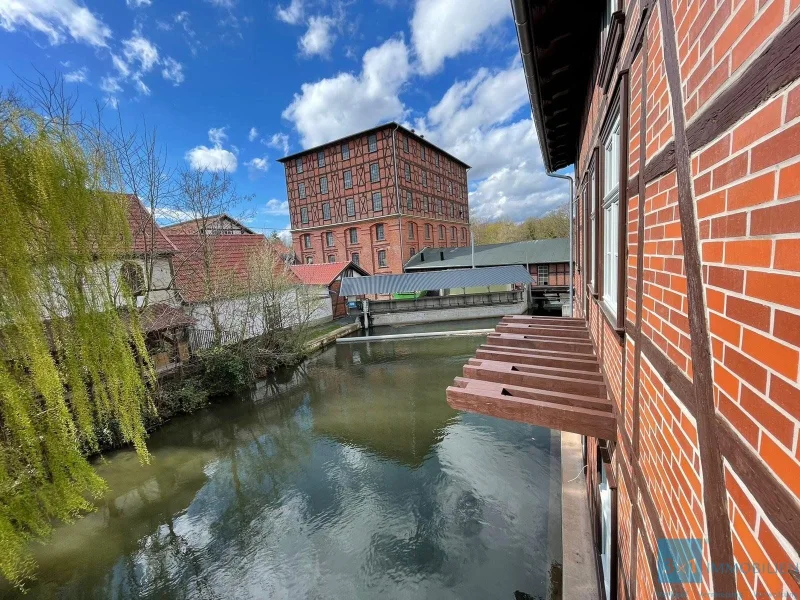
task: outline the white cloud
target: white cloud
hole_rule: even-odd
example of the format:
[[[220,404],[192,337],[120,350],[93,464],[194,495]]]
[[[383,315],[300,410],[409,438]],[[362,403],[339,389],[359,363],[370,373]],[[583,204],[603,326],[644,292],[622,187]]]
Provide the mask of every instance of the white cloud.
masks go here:
[[[88,70],[85,66],[73,71],[69,72],[64,75],[64,80],[69,83],[76,83],[83,82],[87,81],[88,77]]]
[[[117,55],[112,53],[111,57],[112,59],[112,63],[117,71],[118,71],[121,77],[125,78],[130,75],[130,69],[128,65],[125,60]]]
[[[292,235],[291,230],[289,226],[277,232],[278,236],[282,242],[290,248],[292,247]],[[287,214],[288,212],[288,202],[287,205]]]
[[[420,72],[424,74],[432,74],[439,70],[446,59],[475,48],[484,33],[511,15],[511,8],[508,0],[417,0],[411,22],[411,37]]]
[[[206,0],[211,4],[217,7],[231,9],[236,5],[236,0]]]
[[[286,155],[289,153],[290,146],[289,141],[289,135],[282,133],[274,133],[269,140],[261,140],[264,144],[270,147],[282,150],[283,154]]]
[[[173,27],[171,23],[158,19],[155,21],[157,29],[161,30],[162,31],[171,31]]]
[[[308,28],[306,32],[300,39],[298,44],[302,55],[308,57],[316,55],[322,56],[327,54],[332,47],[336,39],[336,34],[334,30],[336,22],[333,18],[325,16],[312,16],[308,22]]]
[[[0,27],[8,31],[14,31],[18,28],[26,28],[45,34],[52,45],[63,43],[68,39],[98,47],[106,47],[112,32],[110,28],[103,23],[101,19],[84,6],[80,5],[73,0],[0,0]]]
[[[258,136],[258,131],[256,127],[251,127],[248,134],[248,139],[251,143],[252,142],[256,140]]]
[[[235,155],[229,151],[219,147],[209,148],[203,145],[200,145],[190,150],[186,153],[185,158],[193,169],[200,170],[234,172],[237,167],[237,160]]]
[[[135,33],[132,37],[123,41],[123,52],[129,67],[138,62],[141,72],[149,72],[155,65],[159,63],[159,54],[155,45],[151,42],[137,33]]]
[[[179,62],[170,57],[166,57],[163,62],[162,76],[165,80],[172,81],[174,86],[178,86],[184,81],[185,77],[183,71],[183,65]]]
[[[117,78],[110,76],[106,76],[101,79],[100,86],[101,90],[109,94],[113,94],[118,93],[122,91],[122,87],[120,86]]]
[[[291,104],[283,111],[282,116],[292,122],[300,135],[304,147],[314,146],[373,125],[384,120],[401,118],[406,111],[398,95],[401,88],[409,77],[408,50],[402,39],[391,39],[378,46],[369,50],[364,54],[361,74],[341,73],[334,77],[302,85],[300,93],[295,95]]]
[[[126,6],[134,8],[147,7],[152,4],[152,0],[126,0]]]
[[[290,4],[285,7],[279,5],[276,10],[276,17],[280,20],[288,24],[297,25],[302,21],[304,14],[304,9],[303,0],[291,0]]]
[[[273,198],[268,201],[264,207],[261,212],[268,215],[289,215],[289,210],[288,201],[282,201]]]
[[[415,128],[433,142],[472,166],[468,175],[474,191],[470,193],[470,205],[477,216],[488,219],[507,218],[518,220],[542,214],[566,202],[568,194],[563,182],[546,177],[534,126],[529,114],[527,91],[523,72],[519,61],[515,59],[508,68],[492,72],[487,69],[479,69],[471,79],[454,83],[437,104],[430,108],[425,117],[415,122]]]
[[[106,103],[114,109],[118,109],[118,99],[116,96],[110,95],[111,96],[106,96],[104,99]]]
[[[210,128],[208,132],[208,136],[210,141],[216,146],[220,146],[226,142],[229,137],[225,131],[227,127],[222,127],[220,128]]]
[[[269,170],[269,163],[267,155],[262,157],[256,157],[244,163],[247,166],[250,179],[257,179]]]
[[[143,95],[150,95],[151,92],[149,87],[139,78],[135,77],[133,81],[134,82],[134,86],[139,93]]]
[[[236,153],[237,149],[233,146],[234,152],[223,148],[222,145],[226,142],[228,137],[225,131],[225,127],[209,129],[208,134],[209,139],[214,146],[210,148],[204,145],[200,145],[193,148],[185,154],[185,158],[193,169],[215,171],[225,171],[232,172],[236,170],[237,166],[237,158]]]

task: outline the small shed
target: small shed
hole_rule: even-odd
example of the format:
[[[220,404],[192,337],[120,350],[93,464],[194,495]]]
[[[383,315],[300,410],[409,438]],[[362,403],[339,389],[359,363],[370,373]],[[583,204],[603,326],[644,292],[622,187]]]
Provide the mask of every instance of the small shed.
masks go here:
[[[346,278],[362,277],[370,275],[367,271],[352,262],[341,261],[329,263],[292,265],[290,268],[295,275],[304,285],[325,287],[330,295],[334,319],[347,315],[346,298],[340,291],[342,281]]]

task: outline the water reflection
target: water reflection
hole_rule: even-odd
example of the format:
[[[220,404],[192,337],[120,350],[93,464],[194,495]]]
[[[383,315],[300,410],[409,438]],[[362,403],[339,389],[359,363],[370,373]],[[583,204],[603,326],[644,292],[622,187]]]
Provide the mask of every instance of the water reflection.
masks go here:
[[[36,552],[41,569],[32,596],[83,598],[513,598],[517,589],[536,597],[547,597],[550,562],[560,559],[560,520],[549,518],[549,511],[560,512],[558,441],[548,430],[454,411],[445,402],[443,391],[481,340],[477,337],[336,345],[298,369],[261,384],[251,397],[236,399],[169,424],[150,438],[153,463],[142,468],[131,451],[116,452],[98,467],[112,489],[94,514],[58,529],[51,543]]]

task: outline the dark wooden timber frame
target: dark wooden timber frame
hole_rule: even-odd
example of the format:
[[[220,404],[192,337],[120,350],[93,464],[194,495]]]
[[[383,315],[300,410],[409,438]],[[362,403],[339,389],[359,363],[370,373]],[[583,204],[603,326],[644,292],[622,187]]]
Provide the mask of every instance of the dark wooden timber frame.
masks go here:
[[[612,13],[611,17],[611,21],[608,25],[608,29],[598,73],[598,82],[604,91],[608,90],[614,70],[622,45],[624,38],[624,33],[625,15],[618,2],[617,10]]]
[[[587,295],[597,298],[600,259],[599,254],[599,225],[598,184],[599,180],[598,171],[599,150],[596,146],[592,152],[592,157],[586,174],[588,191],[586,220],[586,233],[587,271],[591,274],[586,283]],[[592,263],[592,250],[591,243],[593,239],[594,263]],[[592,222],[594,227],[594,236],[591,235]],[[594,221],[590,218],[593,211],[595,215]]]

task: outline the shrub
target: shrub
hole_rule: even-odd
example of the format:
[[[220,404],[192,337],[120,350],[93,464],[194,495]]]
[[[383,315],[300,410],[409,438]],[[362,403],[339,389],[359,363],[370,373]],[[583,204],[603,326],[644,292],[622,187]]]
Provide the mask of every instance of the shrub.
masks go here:
[[[210,397],[234,393],[252,384],[252,377],[247,360],[240,354],[230,349],[222,347],[216,347],[202,353],[199,358],[202,365],[202,385]]]

